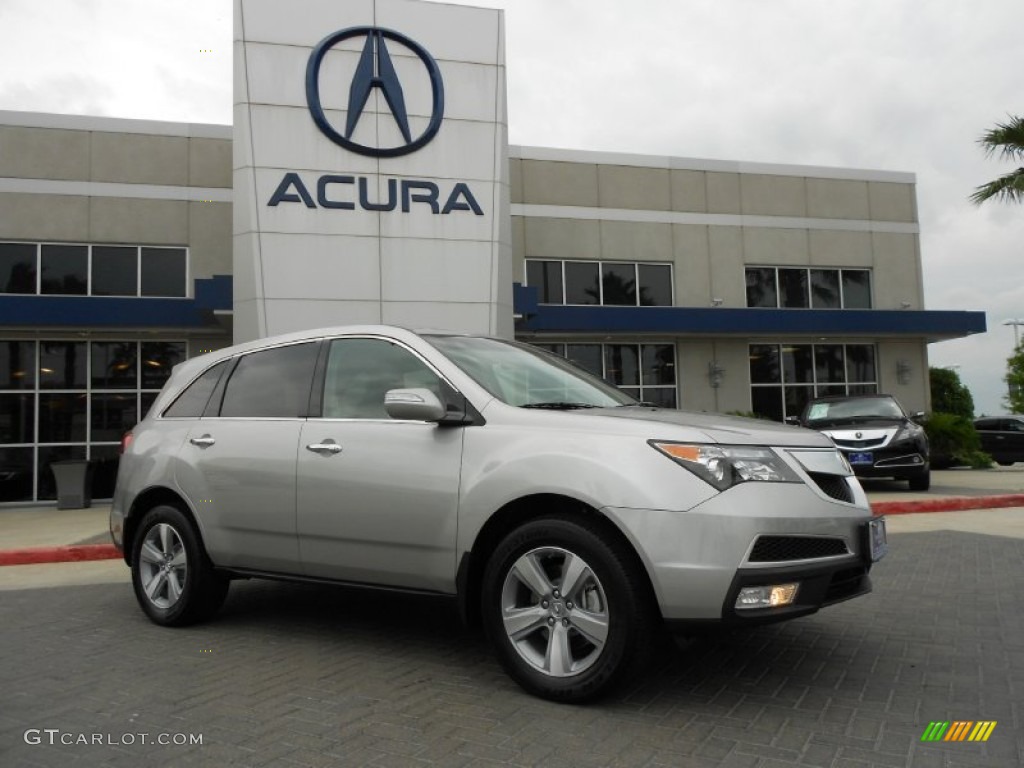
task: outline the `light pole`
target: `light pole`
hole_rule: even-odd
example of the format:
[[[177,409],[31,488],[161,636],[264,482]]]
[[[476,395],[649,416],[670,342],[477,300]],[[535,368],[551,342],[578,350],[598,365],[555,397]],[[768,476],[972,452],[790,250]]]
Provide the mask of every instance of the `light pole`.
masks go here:
[[[1015,338],[1014,349],[1016,351],[1019,345],[1019,327],[1024,325],[1024,319],[1015,318],[1006,320],[1002,323],[1005,326],[1014,326],[1014,334]]]

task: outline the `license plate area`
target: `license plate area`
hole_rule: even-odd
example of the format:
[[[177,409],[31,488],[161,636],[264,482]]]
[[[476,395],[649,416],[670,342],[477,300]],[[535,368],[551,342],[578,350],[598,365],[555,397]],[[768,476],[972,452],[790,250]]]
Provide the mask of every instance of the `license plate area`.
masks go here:
[[[871,466],[873,463],[873,454],[870,452],[852,452],[848,454],[848,459],[852,467],[853,466]]]
[[[881,559],[887,554],[888,550],[886,526],[886,521],[884,517],[879,517],[871,520],[866,523],[864,528],[865,536],[865,551],[870,562],[876,562]]]

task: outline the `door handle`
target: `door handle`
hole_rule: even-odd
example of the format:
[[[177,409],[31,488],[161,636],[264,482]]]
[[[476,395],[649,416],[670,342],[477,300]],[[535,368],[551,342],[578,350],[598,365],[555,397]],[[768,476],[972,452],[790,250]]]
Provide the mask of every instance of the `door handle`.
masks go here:
[[[215,444],[215,439],[208,434],[198,437],[190,438],[190,443],[199,447],[203,447],[203,448],[211,446]]]
[[[329,440],[321,443],[315,443],[307,445],[306,449],[318,453],[323,453],[336,454],[342,452],[342,447],[334,441]]]

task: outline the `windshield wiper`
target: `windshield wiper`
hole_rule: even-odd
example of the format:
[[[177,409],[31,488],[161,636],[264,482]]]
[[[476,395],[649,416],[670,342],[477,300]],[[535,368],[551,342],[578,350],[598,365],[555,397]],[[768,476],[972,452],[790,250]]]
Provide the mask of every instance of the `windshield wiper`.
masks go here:
[[[519,406],[523,408],[542,409],[563,410],[584,409],[601,407],[592,404],[576,402],[550,401],[552,402],[541,402],[529,403]]]

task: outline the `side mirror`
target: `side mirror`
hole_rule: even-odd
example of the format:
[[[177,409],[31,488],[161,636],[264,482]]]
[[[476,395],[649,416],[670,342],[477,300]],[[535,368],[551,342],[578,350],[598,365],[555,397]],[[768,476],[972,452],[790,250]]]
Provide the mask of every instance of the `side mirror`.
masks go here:
[[[919,424],[925,419],[926,413],[922,411],[918,411],[911,415],[911,420]]]
[[[410,388],[408,389],[393,389],[386,392],[384,400],[384,406],[387,413],[392,419],[440,422],[446,415],[446,409],[439,399],[431,390],[424,388]]]

